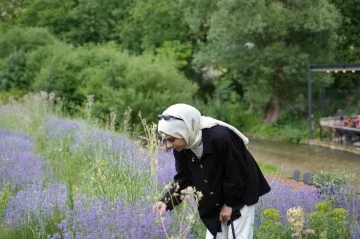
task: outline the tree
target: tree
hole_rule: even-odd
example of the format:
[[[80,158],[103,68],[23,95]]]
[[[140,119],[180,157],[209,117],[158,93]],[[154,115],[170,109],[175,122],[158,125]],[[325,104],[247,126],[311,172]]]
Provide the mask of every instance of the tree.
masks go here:
[[[72,19],[72,24],[66,37],[72,40],[70,41],[82,45],[85,43],[93,42],[94,43],[102,43],[110,41],[121,43],[120,33],[122,29],[122,25],[125,19],[129,17],[129,12],[135,1],[133,0],[107,0],[103,1],[95,0],[88,0],[84,1],[77,1],[78,3],[71,11],[68,18]]]
[[[41,48],[50,47],[47,49],[53,49],[55,45],[60,44],[58,40],[45,29],[39,28],[24,28],[14,27],[6,30],[0,37],[0,90],[6,91],[14,89],[24,91],[24,92],[29,91],[35,75],[39,69],[39,64],[41,64],[44,59],[44,54],[39,59],[39,56],[34,59],[30,57],[32,53]]]
[[[360,0],[329,0],[340,12],[344,18],[341,28],[339,28],[337,32],[341,38],[341,40],[338,46],[339,51],[336,51],[336,60],[340,63],[349,63],[347,64],[355,63],[359,63],[360,47],[360,37],[359,39],[360,31],[359,27],[360,21],[360,14],[359,16],[360,8]]]
[[[107,0],[103,1],[93,0],[82,1],[70,0],[57,1],[49,0],[37,0],[29,1],[21,0],[27,4],[21,4],[22,8],[15,13],[11,18],[7,18],[8,24],[26,26],[46,28],[61,39],[73,45],[82,45],[86,43],[101,43],[109,41],[113,41],[120,42],[119,33],[121,29],[119,26],[128,15],[129,7],[133,4],[134,0],[124,0],[120,1],[114,0]]]
[[[0,26],[2,26],[6,25],[14,19],[19,14],[23,11],[28,2],[28,0],[4,0],[0,1]]]
[[[25,3],[22,9],[10,23],[10,24],[15,25],[19,25],[23,27],[39,27],[46,28],[52,33],[60,37],[64,37],[71,27],[71,20],[69,16],[70,11],[76,6],[74,0],[55,1],[49,0],[34,0],[32,1],[27,1],[27,5]]]
[[[122,45],[124,49],[128,49],[136,53],[141,53],[145,51],[150,51],[162,46],[165,41],[179,41],[183,43],[192,39],[189,31],[189,27],[184,18],[184,12],[179,1],[155,0],[138,0],[129,11],[129,16],[121,25],[121,33]]]
[[[338,64],[359,64],[360,46],[360,30],[359,26],[360,22],[360,17],[359,13],[360,9],[360,0],[328,0],[336,6],[344,18],[343,24],[337,31],[341,39],[335,52],[335,59]],[[360,106],[360,79],[358,71],[354,74],[350,72],[343,74],[340,71],[340,74],[333,74],[334,80],[334,84],[325,89],[328,104],[327,113],[332,114],[337,114],[339,109],[343,109],[343,114],[358,114]]]
[[[156,120],[156,115],[160,113],[164,110],[165,105],[181,102],[190,103],[197,89],[197,86],[187,81],[183,74],[177,69],[177,65],[171,59],[156,57],[151,54],[147,54],[139,56],[131,56],[125,52],[121,52],[115,44],[105,44],[103,45],[90,45],[83,47],[72,48],[68,46],[63,48],[61,52],[57,51],[43,64],[41,69],[36,76],[33,88],[37,91],[53,92],[59,97],[64,98],[64,105],[68,113],[81,113],[84,108],[84,104],[88,95],[95,95],[95,104],[93,113],[96,118],[106,119],[111,112],[124,113],[129,106],[133,111],[132,123],[139,123],[140,120],[137,115],[139,110],[151,120]]]
[[[208,31],[201,24],[203,17],[193,13],[199,9],[203,9],[208,5],[199,6],[197,1],[191,0],[192,1],[178,0],[174,1],[162,0],[137,0],[129,9],[127,18],[119,24],[121,44],[122,49],[127,50],[134,54],[153,53],[157,55],[164,56],[175,59],[178,63],[179,68],[191,82],[195,82],[201,85],[201,76],[195,70],[192,65],[193,56],[198,49],[198,47],[204,40],[204,32]],[[207,1],[201,0],[202,3]]]
[[[289,1],[255,0],[250,1],[242,0],[219,0],[218,9],[211,16],[209,35],[209,42],[196,57],[195,64],[202,66],[209,66],[213,65],[225,69],[229,72],[235,72],[237,81],[243,86],[244,98],[253,108],[262,110],[265,123],[276,123],[279,119],[282,107],[294,104],[298,101],[305,98],[307,84],[306,71],[307,64],[316,64],[331,63],[338,38],[336,31],[340,25],[342,17],[335,7],[326,0],[313,1],[309,0],[298,1],[294,0]],[[314,89],[331,84],[331,79],[328,75],[314,76]]]

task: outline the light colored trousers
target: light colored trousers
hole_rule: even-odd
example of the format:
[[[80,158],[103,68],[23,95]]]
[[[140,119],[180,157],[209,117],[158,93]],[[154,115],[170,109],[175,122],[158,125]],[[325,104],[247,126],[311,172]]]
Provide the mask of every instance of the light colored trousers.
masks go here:
[[[255,213],[255,205],[247,206],[245,205],[241,210],[240,208],[241,217],[233,221],[236,239],[253,239],[253,229]],[[227,222],[221,222],[222,232],[218,232],[216,236],[216,239],[233,239],[233,235],[231,227],[231,225],[227,226]],[[214,237],[207,229],[206,238],[207,239],[213,239]]]

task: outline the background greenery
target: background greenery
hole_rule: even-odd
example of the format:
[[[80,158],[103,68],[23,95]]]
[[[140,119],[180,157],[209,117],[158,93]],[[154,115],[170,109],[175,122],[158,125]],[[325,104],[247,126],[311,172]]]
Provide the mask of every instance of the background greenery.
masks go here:
[[[295,142],[307,137],[307,76],[306,67],[311,64],[333,64],[358,63],[359,44],[360,0],[279,1],[259,0],[179,0],[175,1],[159,0],[79,1],[75,0],[56,1],[50,0],[3,0],[0,4],[0,100],[7,101],[10,96],[18,98],[29,92],[53,92],[64,101],[63,108],[69,115],[83,115],[87,95],[95,96],[94,115],[106,121],[106,115],[115,111],[119,114],[118,123],[123,122],[121,116],[129,106],[134,116],[140,111],[147,120],[156,122],[156,115],[173,103],[182,102],[191,104],[199,108],[203,114],[224,120],[238,127],[243,131],[267,135],[278,135]],[[359,114],[360,88],[359,73],[335,74],[313,74],[313,92],[315,121],[321,116]],[[131,117],[134,123],[139,123],[137,117]]]

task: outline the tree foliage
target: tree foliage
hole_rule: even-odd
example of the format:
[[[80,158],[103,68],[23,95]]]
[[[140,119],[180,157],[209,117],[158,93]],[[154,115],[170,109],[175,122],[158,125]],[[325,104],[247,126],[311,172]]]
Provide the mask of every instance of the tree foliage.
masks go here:
[[[40,27],[46,28],[58,37],[63,40],[74,45],[80,45],[91,42],[97,43],[111,41],[120,41],[119,36],[120,29],[119,26],[128,14],[129,8],[133,1],[131,0],[124,0],[120,1],[112,0],[101,1],[93,0],[82,1],[70,0],[59,1],[47,0],[26,1],[27,4],[23,4],[22,10],[14,17],[13,23],[21,26]]]
[[[238,73],[237,79],[243,86],[245,92],[244,96],[246,100],[257,107],[264,110],[265,122],[274,123],[278,121],[280,113],[280,107],[295,103],[297,98],[306,92],[306,68],[308,64],[319,64],[331,61],[338,38],[336,31],[341,23],[341,16],[334,6],[330,4],[325,0],[317,1],[247,1],[223,0],[218,2],[219,9],[212,15],[209,34],[210,42],[197,56],[196,63],[202,65],[217,65]],[[317,77],[315,87],[329,85],[332,80],[328,77]]]
[[[28,28],[24,29],[15,27],[6,31],[0,39],[0,80],[1,78],[0,90],[4,90],[6,91],[14,89],[25,91],[31,90],[31,86],[34,77],[33,72],[28,70],[38,63],[39,65],[38,59],[33,59],[36,61],[32,61],[28,59],[32,54],[35,51],[46,46],[51,46],[56,43],[60,44],[58,40],[45,29],[37,28]]]
[[[122,50],[114,43],[99,45],[92,44],[81,47],[76,47],[57,41],[55,37],[44,29],[36,28],[13,28],[0,37],[0,64],[1,90],[11,90],[20,89],[26,91],[41,91],[52,92],[64,99],[64,107],[70,114],[81,113],[84,109],[84,104],[88,95],[95,95],[95,101],[94,114],[100,118],[106,118],[110,112],[124,113],[128,107],[133,109],[133,122],[139,122],[137,115],[139,111],[152,120],[156,120],[156,114],[162,112],[167,105],[178,102],[191,103],[193,97],[197,90],[197,86],[187,81],[185,77],[178,69],[179,65],[177,61],[167,57],[163,54],[155,55],[150,53],[139,56],[132,56]]]
[[[129,12],[130,16],[124,23],[121,32],[122,45],[126,48],[138,53],[155,49],[163,45],[164,42],[169,41],[177,40],[181,42],[184,42],[191,38],[188,25],[183,18],[184,13],[181,6],[178,1],[154,0],[140,0],[135,2],[135,4]]]
[[[344,19],[342,26],[338,29],[338,33],[341,38],[338,49],[335,53],[336,55],[336,60],[340,63],[346,63],[350,64],[359,63],[360,47],[360,37],[359,39],[360,30],[358,26],[360,23],[359,13],[360,11],[360,0],[329,0],[339,11],[343,15]]]
[[[330,0],[331,3],[334,4],[343,16],[344,20],[342,26],[337,30],[341,40],[335,52],[336,64],[359,64],[360,62],[359,58],[360,52],[360,27],[359,29],[360,18],[359,14],[360,8],[360,0],[343,1],[337,0]],[[328,103],[328,106],[325,113],[330,114],[341,112],[340,114],[358,114],[360,106],[360,78],[358,73],[346,72],[349,74],[342,74],[340,71],[340,74],[334,74],[334,83],[331,87],[327,87],[324,92]]]
[[[126,88],[122,88],[126,81],[107,77],[115,72],[125,78],[134,80],[141,79],[143,85],[149,79],[151,86],[164,77],[168,83],[177,89],[171,79],[178,79],[184,85],[197,85],[197,92],[192,92],[167,103],[199,98],[189,102],[198,106],[204,112],[241,126],[254,125],[253,119],[263,118],[266,123],[289,123],[306,117],[307,74],[306,69],[309,64],[357,63],[360,43],[358,24],[360,20],[358,12],[360,0],[321,0],[317,1],[305,0],[249,0],[122,0],[88,1],[68,0],[61,1],[45,0],[2,0],[0,6],[0,90],[17,92],[44,89],[57,91],[68,100],[67,107],[76,113],[89,92],[95,91],[99,116],[115,109],[123,110],[125,105],[132,105],[135,113],[141,106],[133,103],[142,97],[149,100],[166,99],[161,95],[144,93],[140,85],[126,83]],[[332,104],[329,114],[336,112],[342,104],[348,113],[358,113],[359,85],[358,74],[313,74],[314,101],[316,101],[320,90],[328,94],[326,100]],[[128,67],[135,62],[139,64],[136,78],[121,72],[117,67]],[[116,108],[112,103],[114,96],[119,101]],[[320,103],[314,102],[315,111],[319,111]],[[90,58],[98,63],[91,63]],[[261,124],[258,119],[255,124]],[[184,84],[184,75],[187,79]]]

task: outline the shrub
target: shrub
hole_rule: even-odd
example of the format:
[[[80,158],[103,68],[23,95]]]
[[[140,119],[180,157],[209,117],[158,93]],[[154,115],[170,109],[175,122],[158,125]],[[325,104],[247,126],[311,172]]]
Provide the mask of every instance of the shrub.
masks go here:
[[[255,232],[255,238],[262,239],[260,238],[273,239],[278,239],[285,238],[286,235],[288,230],[284,230],[282,225],[280,221],[281,216],[278,210],[274,208],[267,208],[261,212],[262,219],[259,227]]]
[[[149,115],[151,120],[155,120],[157,114],[162,112],[168,104],[181,102],[186,103],[190,102],[197,89],[196,85],[191,83],[180,73],[176,67],[176,63],[168,59],[156,57],[152,55],[132,56],[118,50],[114,44],[99,46],[90,46],[74,49],[76,50],[64,49],[64,53],[59,53],[52,58],[36,77],[36,83],[33,89],[40,90],[44,90],[48,92],[55,92],[57,96],[64,98],[64,104],[67,110],[71,113],[77,113],[82,112],[82,106],[86,99],[87,95],[95,95],[95,103],[92,112],[96,118],[106,119],[110,112],[124,113],[129,106],[133,111],[131,119],[139,124],[140,120],[137,115],[140,110],[143,115]]]
[[[348,214],[346,210],[342,208],[338,208],[332,209],[331,203],[327,202],[323,202],[316,205],[317,210],[309,214],[310,227],[315,230],[315,234],[319,236],[318,238],[338,239],[339,238],[350,238],[349,230],[349,226],[347,222]]]
[[[348,190],[349,182],[350,180],[355,178],[356,174],[352,174],[336,173],[338,174],[322,171],[321,171],[313,176],[313,184],[321,190],[322,196],[326,201],[334,203],[337,203],[339,198],[337,194],[340,192],[345,194]]]
[[[14,27],[2,33],[0,40],[0,58],[5,58],[9,56],[13,52],[21,50],[25,52],[29,52],[38,48],[39,47],[53,44],[58,41],[54,36],[49,33],[46,29],[42,28],[26,28]]]
[[[34,59],[28,59],[28,55],[32,52],[43,47],[55,44],[57,41],[55,37],[50,34],[47,30],[39,28],[20,28],[16,27],[4,32],[4,33],[0,38],[0,77],[2,82],[0,85],[0,90],[4,90],[7,91],[11,89],[16,89],[24,91],[29,91],[33,81],[34,76],[40,68],[30,67],[35,64],[31,60],[36,60],[36,64],[41,64],[42,62],[40,58]]]

